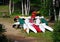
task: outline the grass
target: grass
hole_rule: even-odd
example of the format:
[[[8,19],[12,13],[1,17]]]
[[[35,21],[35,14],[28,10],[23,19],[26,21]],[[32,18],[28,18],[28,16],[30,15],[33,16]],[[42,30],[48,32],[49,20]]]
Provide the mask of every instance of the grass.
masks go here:
[[[8,12],[8,8],[9,10],[8,5],[1,5],[0,8],[0,12]]]
[[[8,8],[9,10],[8,5],[0,5],[0,15],[1,17],[3,13],[8,14]]]
[[[52,38],[51,35],[52,37],[52,32],[47,31],[44,33],[41,32],[36,34],[32,32],[31,31],[29,35],[26,35],[32,37],[42,38],[40,37],[45,38]]]
[[[38,42],[40,41],[43,42],[53,42],[53,37],[52,39],[53,32],[47,31],[47,29],[45,33],[39,32],[41,33],[35,33],[30,31],[30,33],[29,34],[25,33],[27,32],[21,31],[23,34],[24,35],[27,37],[30,37],[37,38]],[[38,39],[39,39],[39,40],[38,41]]]

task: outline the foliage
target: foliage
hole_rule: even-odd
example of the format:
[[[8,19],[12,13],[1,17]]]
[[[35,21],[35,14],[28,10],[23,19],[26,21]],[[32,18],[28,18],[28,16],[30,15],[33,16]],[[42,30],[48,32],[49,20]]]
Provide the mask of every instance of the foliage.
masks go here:
[[[3,32],[5,32],[5,30],[2,24],[0,24],[0,42],[9,42],[7,41],[11,42],[10,38],[9,41],[6,36],[6,34],[5,36]]]
[[[14,12],[14,14],[13,12],[11,16],[15,16],[19,15],[20,17],[21,13],[17,12]]]
[[[16,3],[22,0],[11,0],[15,2],[13,3]]]
[[[45,1],[41,2],[41,7],[40,11],[43,16],[48,16],[49,14],[49,10],[50,0],[43,0]]]
[[[3,42],[8,42],[6,36],[2,33],[6,30],[2,28],[4,27],[2,26],[4,25],[0,24],[0,41]]]
[[[0,35],[0,41],[3,42],[8,42],[8,40],[5,35]]]
[[[49,10],[51,7],[50,8],[52,0],[30,0],[31,2],[31,7],[34,7],[32,10],[35,8],[35,9],[40,11],[40,14],[44,16],[48,16],[49,14]],[[36,9],[36,7],[37,7],[37,8]]]
[[[54,26],[54,30],[53,37],[54,42],[60,42],[60,21],[58,22],[56,22]]]

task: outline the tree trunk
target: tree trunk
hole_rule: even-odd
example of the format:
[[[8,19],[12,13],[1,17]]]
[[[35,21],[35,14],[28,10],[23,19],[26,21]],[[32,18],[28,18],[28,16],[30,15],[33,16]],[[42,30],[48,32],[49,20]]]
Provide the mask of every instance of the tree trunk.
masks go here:
[[[24,15],[23,3],[23,0],[22,1],[22,15]]]
[[[55,0],[55,7],[56,17],[58,23],[59,17],[59,0]]]
[[[27,9],[26,0],[25,1],[25,5],[24,3],[25,9],[25,15],[27,15]]]
[[[14,1],[13,1],[12,12],[13,14],[14,10]]]
[[[30,0],[29,1],[29,13],[30,11]]]
[[[11,0],[9,0],[9,13],[11,16]]]
[[[50,8],[49,11],[49,18],[51,16],[50,13]]]
[[[55,22],[57,20],[56,16],[55,5],[55,0],[53,0],[53,4],[54,10]]]
[[[59,16],[58,20],[60,21],[60,9],[59,12]]]
[[[29,16],[30,8],[30,0],[27,0],[27,13]]]
[[[56,16],[56,12],[54,8],[54,11],[55,21],[57,20]]]
[[[53,0],[51,0],[50,5],[50,13],[51,17],[50,18],[50,22],[55,22],[55,16],[54,11]]]
[[[29,0],[27,0],[27,16],[29,13],[28,14],[29,11]]]
[[[58,18],[60,22],[60,0],[59,1],[59,18]]]

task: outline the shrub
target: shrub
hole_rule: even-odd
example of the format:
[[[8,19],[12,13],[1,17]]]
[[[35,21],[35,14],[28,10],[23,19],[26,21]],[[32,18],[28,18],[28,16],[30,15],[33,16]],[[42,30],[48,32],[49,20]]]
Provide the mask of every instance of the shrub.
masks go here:
[[[0,33],[3,33],[5,30],[2,24],[0,24]]]
[[[54,26],[53,38],[54,42],[60,42],[60,22],[56,22]]]

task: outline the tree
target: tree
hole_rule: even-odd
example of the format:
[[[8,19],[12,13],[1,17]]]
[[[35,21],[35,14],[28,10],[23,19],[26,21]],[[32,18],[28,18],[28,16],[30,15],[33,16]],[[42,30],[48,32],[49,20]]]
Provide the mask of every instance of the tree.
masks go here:
[[[9,14],[11,15],[14,11],[14,4],[18,2],[20,0],[9,0]]]
[[[27,1],[25,0],[24,6],[25,8],[25,15],[27,15]]]
[[[0,24],[0,42],[11,42],[11,40],[9,38],[8,40],[5,34],[4,36],[5,28],[4,30],[5,26],[2,24]]]
[[[30,8],[30,0],[27,0],[27,13],[29,16]]]
[[[59,12],[59,16],[58,20],[60,21],[60,9]]]
[[[60,20],[60,0],[59,1],[59,16],[58,20]]]
[[[22,15],[25,15],[23,14],[28,15],[29,14],[30,8],[30,1],[28,0],[22,0]]]
[[[55,21],[55,17],[54,12],[53,0],[51,0],[50,3],[50,13],[51,17],[50,21],[53,22]]]
[[[23,4],[23,0],[22,1],[22,15],[24,15],[24,9]]]
[[[25,15],[23,14],[28,15],[29,14],[30,6],[30,1],[28,0],[11,0],[13,1],[9,4],[13,3],[13,6],[9,5],[12,7],[10,7],[12,12],[14,12],[14,4],[18,2],[19,1],[21,1],[22,9],[22,15]]]
[[[41,6],[40,10],[41,14],[45,16],[49,16],[50,6],[50,2],[52,1],[48,0],[41,0]]]
[[[14,1],[12,1],[12,14],[14,11]]]
[[[11,0],[9,0],[9,12],[10,16],[12,11],[11,10]]]
[[[59,0],[55,0],[55,9],[56,15],[56,19],[58,22],[59,12]]]

